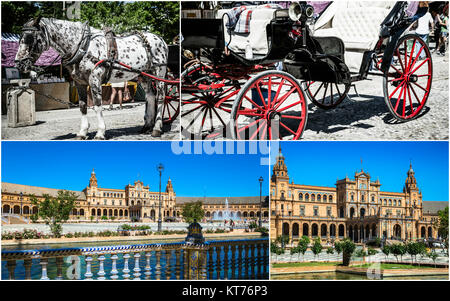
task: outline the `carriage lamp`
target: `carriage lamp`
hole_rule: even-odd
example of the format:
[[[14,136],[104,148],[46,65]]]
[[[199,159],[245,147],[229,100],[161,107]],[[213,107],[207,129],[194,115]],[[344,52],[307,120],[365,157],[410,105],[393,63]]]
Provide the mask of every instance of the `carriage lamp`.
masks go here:
[[[314,13],[314,9],[311,5],[307,5],[301,4],[298,2],[294,2],[289,6],[288,13],[289,11],[289,16],[292,21],[305,21],[305,20],[313,17]]]
[[[260,207],[259,222],[259,226],[261,229],[262,225],[262,187],[263,179],[262,175],[259,179],[260,187]]]
[[[162,230],[162,225],[161,208],[162,204],[161,199],[161,178],[164,167],[162,163],[160,163],[157,167],[157,169],[159,173],[159,200],[158,217],[158,232],[161,232]]]

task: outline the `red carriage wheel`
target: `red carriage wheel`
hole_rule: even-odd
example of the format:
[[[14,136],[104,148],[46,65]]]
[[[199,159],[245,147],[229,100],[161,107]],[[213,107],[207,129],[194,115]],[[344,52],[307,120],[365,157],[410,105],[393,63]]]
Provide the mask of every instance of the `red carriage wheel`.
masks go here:
[[[340,84],[323,82],[313,81],[302,82],[304,91],[308,97],[314,104],[323,109],[329,109],[334,108],[338,105],[345,99],[350,88],[350,84]]]
[[[180,110],[180,102],[179,83],[177,84],[166,84],[165,96],[162,115],[163,117],[163,123],[166,124],[172,123],[176,119],[179,114]],[[172,74],[168,74],[168,78],[171,80],[175,79]]]
[[[285,138],[296,140],[301,137],[307,121],[307,103],[301,88],[296,79],[291,75],[285,72],[270,70],[261,73],[253,77],[240,91],[232,108],[230,124],[233,139],[242,140],[252,140],[256,139],[265,140],[275,140]]]
[[[395,118],[402,121],[411,120],[419,116],[427,101],[431,89],[432,79],[432,60],[430,50],[424,41],[418,35],[409,34],[400,38],[394,51],[390,66],[384,73],[384,99],[390,111]]]
[[[223,78],[212,72],[212,69],[204,65],[197,64],[184,71],[181,77],[182,81],[182,124],[182,129],[184,136],[192,139],[192,135],[204,139],[214,138],[225,132],[227,127],[233,101],[239,90],[239,86],[237,82]]]

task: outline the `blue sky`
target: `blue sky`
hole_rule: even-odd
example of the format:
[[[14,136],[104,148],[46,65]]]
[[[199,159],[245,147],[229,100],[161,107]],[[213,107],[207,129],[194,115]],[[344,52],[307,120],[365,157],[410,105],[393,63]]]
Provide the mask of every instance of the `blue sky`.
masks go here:
[[[132,183],[139,178],[154,191],[158,191],[159,179],[156,167],[161,161],[165,167],[162,178],[163,191],[170,175],[177,196],[259,196],[259,184],[258,180],[261,175],[264,179],[263,195],[268,195],[268,184],[269,168],[260,164],[261,155],[205,155],[177,155],[173,153],[170,142],[2,142],[1,178],[3,182],[7,182],[60,189],[83,190],[88,184],[91,172],[94,167],[100,187],[123,189],[128,183]]]
[[[381,190],[386,191],[401,192],[404,184],[411,159],[412,164],[419,187],[422,191],[424,201],[448,201],[449,165],[448,142],[309,142],[304,141],[300,142],[284,142],[280,143],[290,177],[294,179],[294,183],[334,187],[337,178],[342,179],[347,175],[353,179],[356,170],[361,171],[361,157],[364,171],[368,172],[373,180],[379,179],[382,185]]]

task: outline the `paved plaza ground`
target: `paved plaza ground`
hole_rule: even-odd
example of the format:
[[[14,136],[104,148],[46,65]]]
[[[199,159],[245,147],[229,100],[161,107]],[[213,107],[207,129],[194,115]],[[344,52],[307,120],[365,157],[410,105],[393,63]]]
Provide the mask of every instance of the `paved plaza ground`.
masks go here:
[[[7,115],[2,115],[2,140],[77,140],[76,135],[80,129],[81,115],[79,108],[66,109],[36,112],[36,124],[32,126],[13,128],[7,128]],[[163,135],[159,138],[155,138],[148,134],[141,134],[140,131],[144,124],[145,103],[133,103],[131,104],[124,104],[122,111],[116,104],[112,110],[109,110],[109,106],[104,106],[104,118],[106,126],[106,139],[111,140],[179,140],[179,121],[177,120],[170,125],[165,126]],[[88,116],[90,124],[90,128],[88,134],[88,139],[92,140],[97,130],[97,120],[95,111],[92,109],[88,109]]]
[[[316,107],[308,98],[308,120],[302,138],[306,140],[445,140],[449,138],[448,132],[449,124],[448,108],[449,104],[449,61],[447,52],[446,57],[432,54],[433,64],[433,78],[431,91],[424,112],[426,113],[413,121],[401,123],[394,121],[385,103],[383,95],[383,77],[370,75],[367,80],[356,82],[355,84],[359,97],[355,92],[354,88],[350,88],[349,95],[336,109],[326,110]],[[199,112],[195,111],[185,116],[187,117],[180,122],[184,129]],[[221,118],[228,124],[230,115],[219,110]],[[297,100],[291,97],[285,101],[286,106]],[[213,124],[220,124],[220,120],[213,114]],[[289,108],[289,115],[296,115],[295,110]],[[222,135],[210,135],[216,139],[223,139]],[[188,112],[191,107],[185,106],[181,111]],[[197,119],[197,123],[202,123],[201,115]],[[283,139],[291,139],[293,135],[283,137]],[[181,96],[187,98],[186,93]],[[203,128],[209,128],[208,124]]]

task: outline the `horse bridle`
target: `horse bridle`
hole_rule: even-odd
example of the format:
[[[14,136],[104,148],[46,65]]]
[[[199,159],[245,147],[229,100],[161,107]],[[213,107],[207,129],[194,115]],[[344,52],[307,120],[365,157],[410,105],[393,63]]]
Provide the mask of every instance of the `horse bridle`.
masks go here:
[[[50,68],[60,57],[62,60],[62,65],[69,66],[78,63],[86,53],[89,46],[92,35],[87,20],[84,24],[81,38],[78,44],[75,52],[66,58],[60,55],[56,56],[54,60],[47,66],[43,67],[35,66],[32,62],[31,57],[27,57],[19,61],[20,64],[29,65],[30,69],[40,74],[45,73],[48,68]],[[31,47],[30,45],[31,52],[35,51],[37,40],[35,33],[40,32],[42,30],[34,26],[23,26],[21,40],[23,35],[29,32],[33,33],[33,41]],[[49,39],[47,29],[46,31],[44,27],[42,31],[43,31],[45,36],[44,41],[45,45],[43,51],[48,50],[49,46]]]

